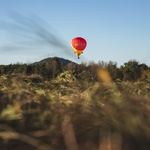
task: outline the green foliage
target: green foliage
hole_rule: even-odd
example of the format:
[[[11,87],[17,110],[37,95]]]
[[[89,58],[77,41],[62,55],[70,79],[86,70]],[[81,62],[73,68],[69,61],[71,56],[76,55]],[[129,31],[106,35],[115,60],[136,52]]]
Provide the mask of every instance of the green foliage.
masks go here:
[[[21,112],[16,112],[16,110],[13,106],[8,104],[5,109],[1,112],[0,116],[0,120],[12,120],[21,119],[22,117],[22,116]]]
[[[123,79],[125,80],[129,80],[132,81],[130,80],[134,81],[138,79],[140,74],[139,66],[138,62],[137,62],[133,60],[134,61],[130,61],[126,63],[124,63],[124,66],[121,66],[121,70],[123,74]]]
[[[146,80],[150,78],[149,71],[150,73],[150,69],[147,65],[143,64],[140,64],[135,60],[128,61],[118,68],[116,62],[109,61],[108,63],[102,62],[99,61],[97,64],[93,62],[91,62],[87,65],[83,63],[79,65],[71,63],[70,63],[66,65],[60,62],[58,57],[54,57],[48,62],[42,63],[28,64],[15,64],[5,65],[7,66],[1,65],[0,68],[0,75],[2,75],[7,74],[5,75],[20,74],[29,75],[36,74],[40,75],[43,79],[48,81],[53,79],[57,77],[59,74],[64,72],[65,71],[73,71],[78,79],[89,81],[92,81],[93,83],[98,81],[97,75],[97,71],[101,68],[107,69],[111,76],[114,82],[117,78],[123,81],[129,81]]]
[[[75,82],[77,81],[75,75],[74,77],[73,72],[69,71],[66,71],[62,73],[58,76],[57,77],[56,79],[52,80],[53,83],[57,83],[64,84]]]

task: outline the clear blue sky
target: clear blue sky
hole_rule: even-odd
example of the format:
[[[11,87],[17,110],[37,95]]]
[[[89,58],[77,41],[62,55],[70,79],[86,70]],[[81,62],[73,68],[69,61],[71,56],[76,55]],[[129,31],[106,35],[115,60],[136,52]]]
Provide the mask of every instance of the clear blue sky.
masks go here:
[[[150,66],[150,0],[4,0],[0,0],[0,21],[3,22],[3,21],[12,22],[11,13],[13,10],[34,20],[34,14],[46,21],[48,25],[43,26],[52,31],[68,46],[70,51],[74,55],[67,55],[65,50],[61,50],[57,47],[53,47],[49,44],[39,43],[35,42],[32,38],[29,45],[25,40],[24,43],[29,46],[21,45],[22,49],[12,48],[20,38],[25,39],[15,34],[13,36],[13,29],[5,29],[0,26],[0,64],[7,64],[19,62],[25,63],[30,62],[38,61],[44,58],[53,56],[57,56],[72,60],[78,62],[87,61],[96,61],[94,62],[103,61],[108,62],[109,60],[117,62],[119,66],[132,59],[135,59],[141,63],[145,63]],[[87,40],[87,47],[85,50],[83,56],[82,54],[79,61],[73,53],[73,51],[70,47],[70,43],[73,37],[77,37],[80,36]],[[17,31],[19,32],[27,35],[29,34],[21,31]],[[39,21],[41,25],[45,23]],[[32,40],[34,42],[31,44]],[[4,47],[9,47],[7,49]],[[31,34],[29,38],[32,36]],[[30,39],[26,39],[27,41]]]

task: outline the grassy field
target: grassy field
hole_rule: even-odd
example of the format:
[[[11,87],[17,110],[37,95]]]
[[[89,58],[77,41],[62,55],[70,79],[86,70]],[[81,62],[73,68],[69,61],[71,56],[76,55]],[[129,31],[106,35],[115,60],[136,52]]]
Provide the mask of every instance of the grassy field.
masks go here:
[[[43,150],[117,150],[150,150],[150,81],[126,82],[117,81],[112,83],[110,76],[106,71],[103,70],[99,72],[99,82],[89,82],[77,79],[73,73],[68,71],[62,73],[54,79],[50,81],[44,81],[43,78],[35,74],[28,76],[16,74],[10,75],[4,75],[0,77],[0,150],[34,150],[38,149]]]

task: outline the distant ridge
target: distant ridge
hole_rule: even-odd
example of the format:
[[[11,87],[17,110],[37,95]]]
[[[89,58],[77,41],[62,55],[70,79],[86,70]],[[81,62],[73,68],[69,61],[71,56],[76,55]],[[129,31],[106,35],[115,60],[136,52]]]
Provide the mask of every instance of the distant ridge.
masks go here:
[[[34,62],[33,64],[38,64],[50,62],[52,59],[57,58],[59,59],[59,62],[64,64],[65,65],[69,65],[67,64],[71,63],[75,65],[77,65],[77,63],[70,61],[70,60],[58,57],[50,57],[46,58],[38,62]]]

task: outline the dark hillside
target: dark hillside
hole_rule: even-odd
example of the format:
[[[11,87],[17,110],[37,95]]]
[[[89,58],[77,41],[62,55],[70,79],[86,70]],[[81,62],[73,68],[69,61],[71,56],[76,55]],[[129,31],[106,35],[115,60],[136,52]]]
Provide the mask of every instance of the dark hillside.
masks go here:
[[[46,58],[38,62],[32,63],[35,64],[46,63],[51,61],[56,58],[58,58],[60,63],[63,63],[63,65],[69,65],[67,64],[71,63],[76,65],[77,63],[71,61],[63,58],[55,57],[48,57],[50,58]]]

